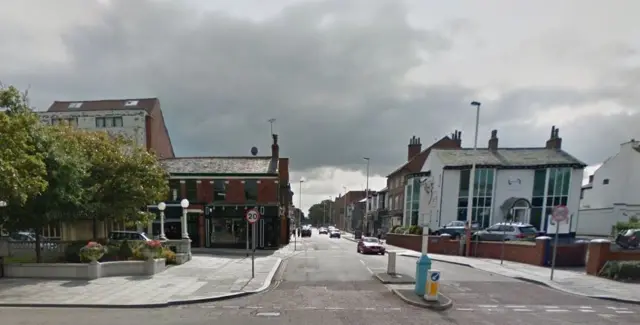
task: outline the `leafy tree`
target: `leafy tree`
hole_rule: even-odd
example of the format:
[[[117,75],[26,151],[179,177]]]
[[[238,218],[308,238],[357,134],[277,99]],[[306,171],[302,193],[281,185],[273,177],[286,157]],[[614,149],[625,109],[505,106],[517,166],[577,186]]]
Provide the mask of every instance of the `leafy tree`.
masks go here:
[[[320,224],[322,225],[327,224],[331,224],[330,215],[331,208],[333,207],[334,202],[330,200],[326,200],[315,204],[310,207],[309,212],[309,219],[312,224]]]
[[[47,185],[44,190],[26,199],[22,204],[17,200],[10,200],[6,208],[4,223],[10,230],[31,229],[36,233],[36,255],[38,263],[42,261],[41,250],[41,234],[44,227],[53,223],[68,222],[76,218],[84,202],[84,182],[88,175],[88,164],[82,150],[73,140],[75,135],[73,130],[63,127],[47,127],[33,126],[36,148],[42,154],[46,172],[44,179]]]
[[[39,123],[37,116],[29,109],[25,94],[21,94],[15,87],[5,87],[0,84],[0,108],[6,109],[0,115],[0,200],[14,204],[22,205],[28,198],[39,194],[46,189],[47,184],[45,180],[46,170],[43,153],[38,150],[38,143],[37,139],[41,130],[37,127]]]
[[[124,222],[129,224],[138,222],[147,223],[152,216],[140,210],[147,204],[163,200],[168,190],[167,176],[165,171],[160,165],[156,157],[145,150],[121,138],[114,138],[104,132],[77,131],[78,135],[77,140],[84,149],[85,154],[90,164],[89,176],[84,183],[87,190],[84,216],[93,219],[93,237],[97,238],[97,221],[111,219]]]

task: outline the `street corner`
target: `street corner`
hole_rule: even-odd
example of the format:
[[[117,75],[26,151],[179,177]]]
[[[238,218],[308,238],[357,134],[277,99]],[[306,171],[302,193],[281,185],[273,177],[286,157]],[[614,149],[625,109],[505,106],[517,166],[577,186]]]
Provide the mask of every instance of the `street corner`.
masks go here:
[[[438,300],[433,302],[427,301],[422,297],[416,294],[413,289],[407,288],[391,288],[391,291],[402,300],[406,303],[418,307],[440,312],[445,311],[453,307],[453,301],[448,297],[442,294],[438,294]]]
[[[397,273],[395,274],[389,274],[385,272],[381,272],[383,273],[376,273],[375,272],[374,277],[384,284],[415,284],[415,280],[412,276]]]

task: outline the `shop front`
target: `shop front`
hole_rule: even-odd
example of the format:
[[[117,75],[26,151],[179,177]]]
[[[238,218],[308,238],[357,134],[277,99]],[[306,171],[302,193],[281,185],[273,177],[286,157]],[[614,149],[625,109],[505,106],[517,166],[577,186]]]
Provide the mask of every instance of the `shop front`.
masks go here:
[[[253,227],[245,220],[245,212],[249,209],[255,208],[260,212],[261,216],[255,227],[256,231],[256,248],[261,249],[275,249],[279,248],[280,242],[281,223],[279,212],[280,208],[276,205],[263,205],[259,206],[249,205],[228,205],[212,204],[205,207],[205,221],[204,226],[205,242],[205,247],[216,248],[246,248],[248,243],[252,247],[253,234],[252,233]]]

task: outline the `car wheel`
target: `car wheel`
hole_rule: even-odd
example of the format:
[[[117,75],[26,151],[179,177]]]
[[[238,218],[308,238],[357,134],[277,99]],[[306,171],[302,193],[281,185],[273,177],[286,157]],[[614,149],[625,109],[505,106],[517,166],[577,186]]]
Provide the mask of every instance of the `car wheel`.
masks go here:
[[[432,235],[436,236],[440,236],[440,233],[437,231],[432,233],[434,234]]]
[[[360,250],[358,246],[357,249],[357,253],[360,253]]]

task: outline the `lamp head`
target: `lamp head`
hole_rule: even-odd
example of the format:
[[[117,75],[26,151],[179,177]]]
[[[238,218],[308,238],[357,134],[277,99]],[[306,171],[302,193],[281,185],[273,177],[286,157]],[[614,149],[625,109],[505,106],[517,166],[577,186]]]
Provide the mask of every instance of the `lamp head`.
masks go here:
[[[186,199],[182,199],[180,203],[181,207],[183,208],[187,208],[189,205],[189,201],[185,198]]]
[[[158,203],[157,207],[159,211],[164,211],[166,208],[166,204],[163,202],[159,202],[161,203]]]

